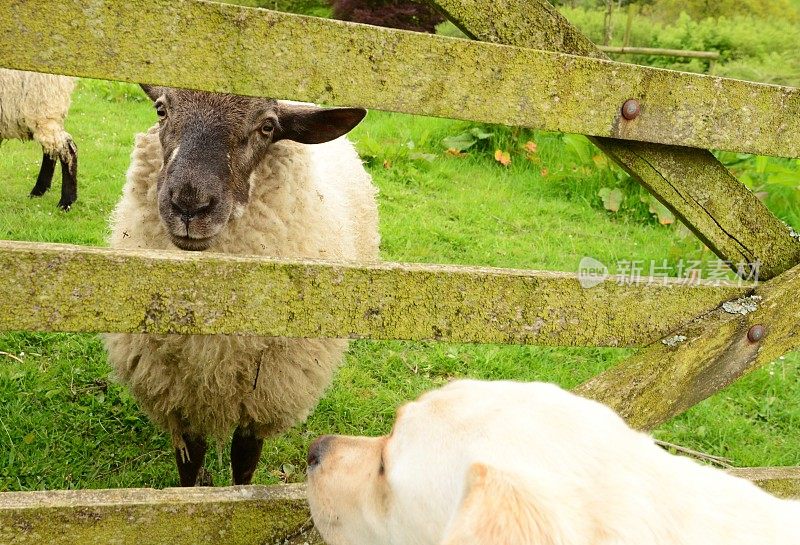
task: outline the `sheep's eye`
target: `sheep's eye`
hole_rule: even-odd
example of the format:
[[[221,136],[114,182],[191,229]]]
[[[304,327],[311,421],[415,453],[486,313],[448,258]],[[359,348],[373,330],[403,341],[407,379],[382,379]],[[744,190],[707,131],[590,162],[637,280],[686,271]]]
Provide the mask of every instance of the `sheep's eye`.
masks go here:
[[[164,119],[166,116],[166,108],[164,104],[160,102],[156,102],[155,105],[156,112],[158,116],[160,119]]]
[[[274,130],[274,123],[271,121],[267,120],[262,124],[260,128],[260,132],[265,136],[271,136]]]

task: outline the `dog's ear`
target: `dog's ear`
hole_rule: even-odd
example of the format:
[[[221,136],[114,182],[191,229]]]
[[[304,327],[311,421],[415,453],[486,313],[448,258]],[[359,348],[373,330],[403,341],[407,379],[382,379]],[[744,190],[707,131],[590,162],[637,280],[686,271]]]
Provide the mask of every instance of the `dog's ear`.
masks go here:
[[[555,541],[551,525],[542,515],[531,493],[525,490],[516,482],[513,476],[486,465],[476,463],[469,468],[464,496],[458,511],[449,525],[441,545],[553,545]]]

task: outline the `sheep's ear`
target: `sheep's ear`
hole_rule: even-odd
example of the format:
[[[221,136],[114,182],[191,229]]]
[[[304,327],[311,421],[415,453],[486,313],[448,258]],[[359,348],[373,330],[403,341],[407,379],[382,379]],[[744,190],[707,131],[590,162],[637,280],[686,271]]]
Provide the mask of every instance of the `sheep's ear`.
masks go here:
[[[345,134],[354,128],[365,116],[367,112],[362,108],[321,108],[316,106],[280,103],[277,108],[278,122],[279,127],[273,138],[274,141],[286,139],[305,144],[316,144],[331,141]]]
[[[165,94],[167,88],[145,84],[140,84],[141,88],[149,98],[153,101],[157,100],[161,96]]]
[[[486,465],[476,463],[469,468],[464,496],[457,512],[448,527],[441,545],[552,545],[557,541],[552,528],[531,494],[522,487],[513,476]]]

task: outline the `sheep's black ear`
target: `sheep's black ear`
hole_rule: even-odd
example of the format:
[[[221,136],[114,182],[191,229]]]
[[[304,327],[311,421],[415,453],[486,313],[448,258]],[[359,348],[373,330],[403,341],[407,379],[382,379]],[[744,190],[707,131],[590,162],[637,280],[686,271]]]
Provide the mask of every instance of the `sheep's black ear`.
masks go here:
[[[364,108],[322,108],[310,105],[287,104],[283,103],[277,107],[278,121],[278,127],[272,141],[286,139],[306,144],[316,144],[331,141],[345,134],[354,128],[365,116],[367,112]]]
[[[156,86],[145,84],[140,84],[140,86],[147,96],[153,101],[157,100],[161,96],[165,93],[165,87]]]

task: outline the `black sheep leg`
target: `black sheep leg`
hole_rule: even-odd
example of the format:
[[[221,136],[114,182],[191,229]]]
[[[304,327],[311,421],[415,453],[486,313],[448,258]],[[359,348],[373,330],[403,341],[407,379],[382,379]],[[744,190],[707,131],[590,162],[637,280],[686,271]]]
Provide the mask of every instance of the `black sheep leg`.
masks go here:
[[[242,484],[250,484],[261,454],[264,440],[256,437],[248,428],[237,427],[234,433],[231,448],[231,460],[233,483],[237,485]]]
[[[62,179],[61,198],[57,206],[63,210],[68,211],[77,198],[77,172],[78,166],[77,147],[70,138],[67,142],[66,153],[62,153],[60,158],[62,175]]]
[[[180,484],[184,487],[191,487],[196,485],[199,473],[203,467],[207,446],[205,439],[191,437],[187,435],[182,436],[186,446],[185,450],[179,449],[175,450],[177,466],[180,478]]]
[[[50,189],[55,168],[56,159],[51,157],[44,151],[41,165],[35,185],[30,193],[30,197],[38,197],[43,195],[46,191]]]

